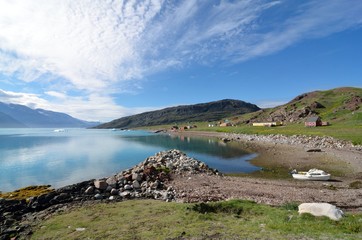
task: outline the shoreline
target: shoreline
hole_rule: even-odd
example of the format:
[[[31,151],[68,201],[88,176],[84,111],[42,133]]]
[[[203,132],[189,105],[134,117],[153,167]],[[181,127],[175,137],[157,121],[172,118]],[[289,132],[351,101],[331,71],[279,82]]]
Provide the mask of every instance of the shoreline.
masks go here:
[[[290,169],[309,170],[305,168],[312,168],[314,164],[330,168],[339,175],[344,178],[362,178],[362,146],[353,146],[350,142],[337,140],[330,137],[321,137],[295,136],[289,137],[282,135],[254,135],[230,133],[195,131],[186,131],[180,132],[166,131],[167,134],[179,136],[202,137],[213,137],[218,138],[222,141],[229,142],[229,141],[238,142],[242,147],[258,154],[258,156],[250,161],[257,166],[264,167],[268,167],[275,165]],[[317,142],[323,139],[327,139],[330,143],[322,145]],[[306,152],[311,149],[317,149],[321,152]],[[333,164],[337,165],[335,167],[331,166]]]

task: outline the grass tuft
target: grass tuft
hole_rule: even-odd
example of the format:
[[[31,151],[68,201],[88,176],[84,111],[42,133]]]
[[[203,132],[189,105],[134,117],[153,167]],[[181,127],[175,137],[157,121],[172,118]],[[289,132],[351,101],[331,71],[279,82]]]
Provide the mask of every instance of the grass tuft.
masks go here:
[[[30,186],[19,189],[12,192],[2,193],[0,191],[0,198],[21,200],[26,199],[30,197],[34,197],[39,196],[53,191],[55,190],[51,188],[50,189],[51,185],[41,185],[39,186]]]

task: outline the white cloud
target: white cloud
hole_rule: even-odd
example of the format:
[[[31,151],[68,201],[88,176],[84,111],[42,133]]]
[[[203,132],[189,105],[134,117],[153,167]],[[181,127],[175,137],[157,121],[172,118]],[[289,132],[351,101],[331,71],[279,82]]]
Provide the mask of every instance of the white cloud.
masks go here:
[[[360,27],[362,23],[362,2],[333,0],[327,1],[314,0],[299,2],[256,0],[233,1],[221,0],[206,1],[196,0],[175,1],[155,0],[116,0],[112,1],[98,0],[26,0],[0,0],[0,74],[9,78],[5,81],[22,81],[24,84],[42,82],[40,91],[52,98],[53,103],[34,94],[21,93],[17,98],[7,98],[22,103],[47,107],[53,110],[64,111],[64,106],[69,106],[69,113],[82,118],[92,116],[113,118],[115,112],[122,116],[131,111],[115,104],[111,94],[129,92],[126,86],[138,86],[137,81],[155,73],[174,67],[182,68],[195,63],[218,64],[218,61],[238,62],[280,51],[304,39],[319,38],[347,29]],[[73,97],[66,93],[71,87],[83,94],[79,97]],[[270,14],[277,10],[281,14]]]
[[[47,101],[39,97],[38,95],[34,94],[25,93],[17,92],[5,91],[1,89],[0,90],[0,102],[8,103],[19,104],[27,106],[31,108],[45,108],[48,106]]]
[[[116,1],[112,2],[87,0],[83,1],[43,1],[39,0],[25,1],[0,1],[0,48],[2,52],[0,61],[5,72],[9,73],[19,71],[23,80],[32,81],[41,74],[49,73],[67,79],[78,89],[86,89],[92,91],[105,88],[114,81],[138,78],[142,75],[142,68],[138,67],[139,56],[135,49],[134,42],[137,41],[147,24],[160,9],[162,1],[146,1],[139,3],[135,1]],[[5,65],[9,58],[15,63]],[[29,76],[29,72],[36,73],[34,77]]]

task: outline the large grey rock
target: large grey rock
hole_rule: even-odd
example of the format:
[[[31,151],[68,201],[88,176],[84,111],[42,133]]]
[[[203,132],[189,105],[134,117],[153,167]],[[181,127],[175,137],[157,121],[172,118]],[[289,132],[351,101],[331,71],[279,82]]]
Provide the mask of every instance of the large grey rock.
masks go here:
[[[133,190],[133,186],[128,184],[124,186],[124,189],[127,190]]]
[[[342,218],[344,214],[342,210],[341,210],[335,206],[327,203],[303,203],[298,206],[299,211],[299,214],[306,213],[312,214],[314,216],[325,216],[330,218],[330,219],[338,221]]]
[[[133,184],[133,188],[136,189],[140,189],[141,187],[140,183],[138,182],[140,181],[134,180],[132,186]]]
[[[135,174],[132,174],[132,180],[134,180],[140,182],[141,182],[143,177],[142,178],[142,174],[137,173],[133,173]]]
[[[118,195],[119,193],[119,191],[117,189],[113,188],[112,188],[111,192],[110,190],[111,195]]]
[[[93,197],[97,200],[102,200],[103,198],[103,196],[101,194],[97,194]]]
[[[110,177],[106,180],[106,182],[107,184],[113,188],[116,188],[117,186],[117,178],[114,176]]]

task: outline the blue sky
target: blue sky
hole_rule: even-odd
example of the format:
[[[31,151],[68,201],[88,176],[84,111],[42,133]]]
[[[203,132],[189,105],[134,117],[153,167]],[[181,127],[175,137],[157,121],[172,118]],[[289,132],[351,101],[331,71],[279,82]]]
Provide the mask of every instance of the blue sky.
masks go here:
[[[176,1],[158,0],[137,1],[69,0],[58,1],[54,0],[0,0],[0,102],[23,104],[32,107],[64,112],[81,119],[107,121],[117,118],[142,112],[172,106],[205,102],[223,99],[239,99],[256,104],[261,107],[269,107],[286,103],[297,95],[314,90],[324,90],[345,86],[362,87],[362,1],[354,0],[303,1],[295,0],[245,0],[241,1],[193,0]]]

